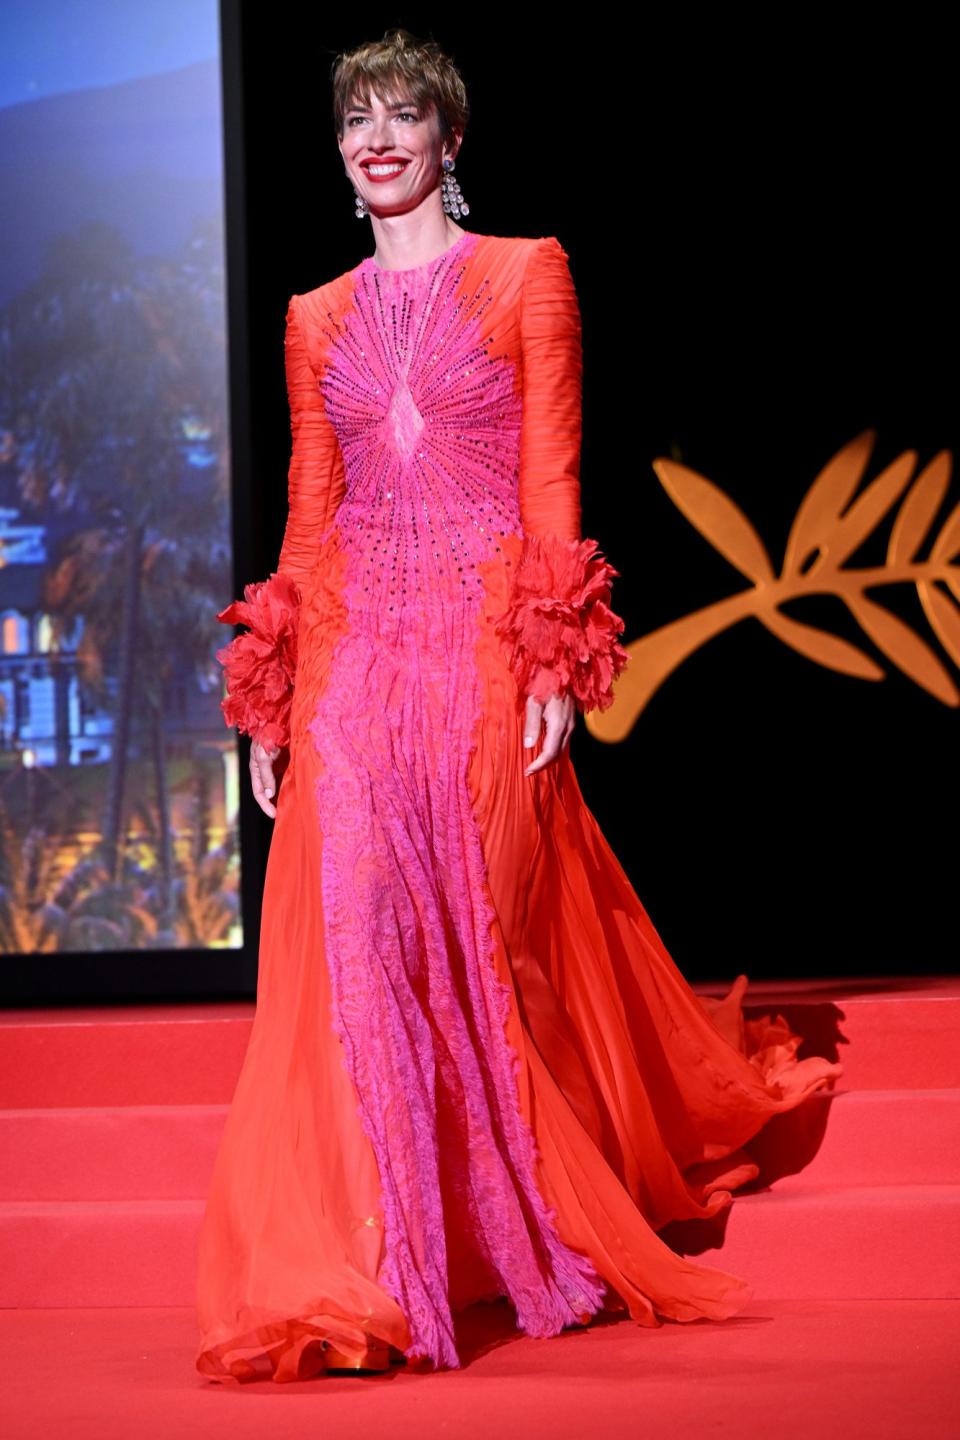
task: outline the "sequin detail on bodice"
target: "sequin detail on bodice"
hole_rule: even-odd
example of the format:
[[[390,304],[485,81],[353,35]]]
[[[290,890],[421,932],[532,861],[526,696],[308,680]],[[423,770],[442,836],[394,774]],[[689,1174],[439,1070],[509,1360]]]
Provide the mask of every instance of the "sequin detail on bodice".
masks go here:
[[[462,283],[478,238],[468,231],[448,252],[413,270],[383,271],[369,259],[356,268],[351,302],[341,314],[326,316],[327,363],[320,383],[326,409],[337,434],[344,460],[345,491],[336,522],[352,559],[353,603],[384,638],[449,606],[452,598],[474,607],[481,597],[482,581],[476,567],[499,551],[501,536],[519,531],[518,477],[522,399],[511,362],[491,352],[494,335],[484,335],[483,318],[493,302],[488,279]]]

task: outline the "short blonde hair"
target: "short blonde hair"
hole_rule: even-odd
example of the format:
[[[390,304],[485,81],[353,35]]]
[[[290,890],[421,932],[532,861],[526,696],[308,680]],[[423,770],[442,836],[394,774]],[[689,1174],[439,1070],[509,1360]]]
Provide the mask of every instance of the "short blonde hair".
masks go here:
[[[469,108],[465,85],[453,61],[433,39],[421,40],[404,28],[387,30],[382,40],[363,44],[351,51],[338,55],[332,69],[334,124],[339,139],[343,136],[346,111],[355,100],[369,106],[372,90],[384,101],[408,99],[422,108],[435,106],[444,142],[449,142],[455,129],[462,134],[466,126]]]

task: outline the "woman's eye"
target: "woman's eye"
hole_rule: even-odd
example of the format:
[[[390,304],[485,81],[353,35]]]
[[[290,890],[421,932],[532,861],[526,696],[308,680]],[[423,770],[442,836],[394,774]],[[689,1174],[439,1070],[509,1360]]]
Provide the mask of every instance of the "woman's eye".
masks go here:
[[[408,119],[417,124],[418,119],[417,114],[413,112],[397,112],[397,119]],[[368,117],[362,116],[353,116],[348,119],[347,124],[348,128],[352,128],[356,124],[363,121]]]

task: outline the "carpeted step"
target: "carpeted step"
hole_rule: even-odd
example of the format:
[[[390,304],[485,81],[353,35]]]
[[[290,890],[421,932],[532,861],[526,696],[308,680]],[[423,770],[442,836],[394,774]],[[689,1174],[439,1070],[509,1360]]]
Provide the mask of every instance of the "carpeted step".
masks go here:
[[[226,1104],[0,1110],[0,1200],[197,1199],[206,1196],[216,1151],[228,1111]],[[797,1163],[803,1163],[803,1174],[825,1185],[960,1183],[960,1089],[871,1091],[812,1097],[811,1110],[827,1103],[828,1113],[816,1127],[816,1148],[782,1147],[800,1160],[764,1167],[765,1178],[783,1184]],[[770,1123],[770,1134],[796,1128],[792,1114]],[[772,1143],[754,1144],[754,1158],[765,1158],[773,1149]]]
[[[695,1258],[749,1279],[758,1295],[831,1299],[948,1298],[960,1296],[960,1185],[819,1187],[796,1180],[781,1189],[738,1198],[729,1213],[723,1248],[702,1250]],[[15,1201],[0,1203],[0,1306],[188,1305],[193,1301],[201,1200],[132,1201]]]

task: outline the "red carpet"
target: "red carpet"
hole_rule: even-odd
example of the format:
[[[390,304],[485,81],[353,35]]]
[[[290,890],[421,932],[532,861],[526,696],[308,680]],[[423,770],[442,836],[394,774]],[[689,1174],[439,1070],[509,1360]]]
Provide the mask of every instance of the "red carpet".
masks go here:
[[[490,1348],[464,1346],[464,1369],[425,1377],[394,1367],[387,1376],[333,1377],[281,1387],[264,1380],[231,1392],[190,1374],[194,1329],[192,1312],[179,1310],[0,1311],[0,1341],[5,1355],[4,1434],[11,1440],[155,1440],[310,1437],[314,1440],[384,1440],[441,1435],[467,1440],[579,1440],[598,1434],[609,1440],[704,1440],[704,1436],[773,1437],[777,1440],[931,1440],[958,1434],[956,1359],[960,1330],[960,1301],[768,1301],[714,1328],[702,1321],[650,1330],[628,1323],[566,1333],[549,1340],[518,1339]]]
[[[302,1385],[252,1384],[235,1396],[193,1372],[195,1248],[207,1178],[250,1028],[252,1004],[0,1012],[0,1321],[5,1358],[3,1434],[12,1437],[50,1435],[60,1420],[78,1437],[265,1433],[420,1435],[432,1427],[459,1435],[566,1436],[601,1428],[609,1435],[801,1435],[813,1424],[827,1436],[952,1436],[960,1431],[960,1393],[955,1364],[960,1328],[960,981],[914,978],[750,986],[748,1014],[777,1010],[821,1052],[844,1061],[843,1088],[770,1125],[754,1151],[772,1185],[736,1199],[722,1234],[675,1226],[662,1233],[672,1244],[749,1278],[757,1293],[749,1311],[723,1323],[667,1324],[655,1331],[613,1319],[545,1341],[516,1337],[506,1305],[480,1307],[462,1317],[465,1363],[463,1371],[420,1376],[399,1366],[383,1377],[323,1377]]]

